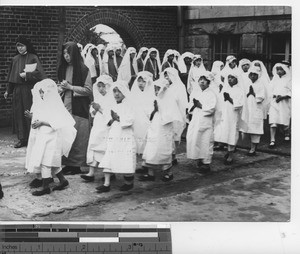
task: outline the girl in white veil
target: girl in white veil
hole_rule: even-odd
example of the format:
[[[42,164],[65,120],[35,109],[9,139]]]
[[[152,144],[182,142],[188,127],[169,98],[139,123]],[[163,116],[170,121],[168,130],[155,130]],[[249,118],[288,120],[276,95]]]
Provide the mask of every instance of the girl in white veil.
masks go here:
[[[110,111],[110,119],[107,124],[110,128],[107,141],[107,148],[100,165],[103,169],[105,180],[104,185],[97,187],[98,193],[106,192],[110,191],[110,175],[115,173],[124,175],[125,184],[119,189],[122,191],[127,191],[133,188],[133,183],[136,164],[136,145],[133,132],[134,114],[130,99],[130,93],[127,82],[118,80],[112,84],[112,89],[116,103]]]
[[[181,140],[181,136],[186,126],[187,119],[186,116],[186,111],[188,107],[188,101],[187,96],[186,89],[180,78],[176,69],[169,67],[163,72],[164,78],[169,81],[170,85],[169,89],[174,95],[174,100],[176,101],[176,105],[178,105],[174,109],[180,117],[180,121],[174,121],[173,123],[174,133],[175,147],[173,157],[174,164],[178,163],[177,162],[176,155],[177,146],[178,147]]]
[[[132,47],[129,47],[126,52],[124,56],[121,64],[119,68],[118,75],[118,79],[116,80],[121,80],[126,81],[130,90],[135,79],[138,72],[137,66],[136,49]]]
[[[173,129],[173,122],[181,119],[178,109],[176,112],[176,102],[174,99],[174,94],[170,87],[169,82],[165,79],[159,79],[153,82],[155,89],[155,100],[152,106],[152,112],[150,116],[150,125],[147,132],[147,140],[143,156],[143,167],[147,168],[147,172],[139,177],[139,181],[154,181],[155,177],[154,170],[160,170],[163,172],[162,181],[167,182],[173,180],[173,174],[171,170],[172,166],[172,153],[174,148]]]
[[[141,47],[137,55],[137,64],[138,70],[139,72],[143,71],[145,63],[145,60],[148,52],[148,48],[146,47]]]
[[[154,81],[160,78],[159,73],[160,75],[161,69],[161,64],[159,51],[155,48],[150,48],[145,59],[144,71],[148,71],[153,74],[153,79]]]
[[[271,91],[270,78],[267,70],[265,66],[262,61],[258,60],[254,60],[253,62],[252,60],[251,66],[254,66],[259,68],[261,73],[261,80],[264,86],[265,90],[265,100],[263,101],[264,115],[264,119],[268,119],[267,118],[269,111],[271,99]]]
[[[92,45],[88,48],[85,59],[84,60],[85,65],[89,68],[93,84],[97,78],[98,77],[100,73],[99,68],[99,60],[94,58],[92,51],[97,51],[96,57],[98,57],[98,51],[96,47],[97,46]]]
[[[205,71],[206,73],[206,69],[203,63],[203,59],[202,59],[201,55],[194,55],[192,66],[190,69],[188,77],[187,86],[187,90],[189,94],[191,94],[193,89],[200,89],[198,85],[198,81],[200,77]]]
[[[89,170],[88,174],[82,175],[80,177],[89,182],[94,181],[94,177],[95,169],[98,169],[101,161],[103,157],[106,150],[107,143],[107,139],[109,128],[107,125],[107,119],[110,114],[110,110],[115,103],[113,96],[111,87],[113,83],[113,81],[111,77],[107,75],[101,75],[96,81],[93,85],[93,94],[94,100],[91,105],[90,112],[91,116],[94,118],[93,125],[90,133],[88,146],[87,151],[87,163],[89,166]]]
[[[105,47],[106,49],[105,45],[101,44],[99,44],[98,46],[97,44],[98,55],[99,63],[100,75],[101,75],[105,74],[105,70],[103,64],[103,58],[105,51]]]
[[[289,128],[291,117],[291,94],[292,90],[291,85],[291,75],[290,70],[287,65],[281,63],[277,63],[273,68],[272,73],[273,71],[273,78],[270,83],[271,87],[271,94],[272,98],[270,104],[269,117],[270,131],[271,141],[269,147],[274,148],[276,144],[275,141],[276,130],[278,125],[282,125],[284,127],[285,135],[285,140],[289,141]]]
[[[146,136],[150,123],[150,115],[153,109],[154,95],[155,97],[152,74],[146,71],[142,71],[144,72],[139,72],[130,92],[131,100],[132,107],[134,111],[134,124],[133,126],[134,130],[134,134],[136,141],[137,147],[136,151],[138,155],[143,154],[146,142]]]
[[[178,65],[176,61],[175,60],[175,50],[169,49],[168,49],[165,54],[163,59],[162,66],[162,70],[163,72],[166,68],[171,67],[172,67],[178,70]]]
[[[55,190],[61,190],[67,186],[68,186],[68,182],[64,177],[61,171],[61,160],[62,156],[68,156],[69,153],[76,136],[75,121],[65,107],[59,95],[56,83],[50,79],[44,79],[36,84],[32,90],[33,98],[33,104],[31,109],[32,117],[32,127],[30,134],[26,156],[26,169],[31,173],[41,174],[43,181],[43,185],[42,190],[33,192],[32,194],[38,196],[44,195],[50,193],[49,185],[52,180],[52,176],[56,175],[60,179],[60,184],[52,189]]]

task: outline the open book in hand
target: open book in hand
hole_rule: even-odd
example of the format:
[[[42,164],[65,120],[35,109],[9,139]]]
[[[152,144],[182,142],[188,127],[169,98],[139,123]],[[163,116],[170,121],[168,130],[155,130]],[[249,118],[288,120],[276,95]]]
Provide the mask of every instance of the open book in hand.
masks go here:
[[[31,64],[26,64],[24,70],[24,72],[32,72],[36,70],[37,64],[38,63],[35,63]]]

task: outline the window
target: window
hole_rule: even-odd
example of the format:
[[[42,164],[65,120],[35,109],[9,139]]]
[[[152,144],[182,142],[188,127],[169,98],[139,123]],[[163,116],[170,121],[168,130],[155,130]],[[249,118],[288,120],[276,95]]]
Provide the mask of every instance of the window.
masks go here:
[[[266,66],[271,74],[272,68],[276,63],[281,62],[284,60],[287,60],[291,62],[291,34],[273,34],[275,35],[270,35],[266,37],[264,45],[264,51],[267,52],[267,66]]]
[[[237,57],[240,51],[240,35],[218,35],[213,37],[213,61],[220,60],[224,62],[226,61],[226,57],[229,55],[233,55]]]

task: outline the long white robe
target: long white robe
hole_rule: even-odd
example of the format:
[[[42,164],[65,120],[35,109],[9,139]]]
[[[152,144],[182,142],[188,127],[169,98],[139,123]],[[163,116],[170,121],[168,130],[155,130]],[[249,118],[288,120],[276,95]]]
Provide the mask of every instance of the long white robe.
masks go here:
[[[51,127],[43,125],[35,129],[31,128],[26,154],[26,161],[25,168],[31,173],[40,173],[42,165],[49,167],[61,167],[61,160],[63,155],[67,157],[69,153],[76,136],[76,129],[74,128],[75,122],[70,114],[65,108],[58,93],[58,90],[55,82],[49,79],[46,79],[36,84],[32,90],[33,96],[33,104],[31,109],[32,115],[32,122],[37,120],[49,123]],[[39,93],[40,88],[44,91],[44,97],[42,100]]]
[[[143,154],[144,149],[146,144],[146,139],[147,131],[150,125],[150,115],[153,110],[154,106],[155,93],[152,79],[152,75],[150,72],[145,71],[139,72],[138,76],[134,82],[130,92],[132,106],[134,113],[134,122],[133,126],[134,132],[137,148],[136,147],[137,154]],[[138,86],[138,80],[140,76],[146,83],[144,90],[142,92]]]
[[[176,69],[170,67],[165,69],[165,72],[167,72],[172,82],[172,83],[169,88],[168,87],[169,92],[173,93],[173,98],[174,98],[176,102],[173,107],[176,112],[175,115],[178,116],[174,122],[173,121],[174,137],[175,141],[176,141],[180,142],[182,133],[186,125],[186,110],[188,106],[188,101],[187,97],[186,88],[185,86],[180,79],[178,72]]]
[[[176,103],[173,97],[175,95],[168,88],[164,91],[162,87],[160,94],[156,98],[158,106],[158,112],[156,112],[152,120],[147,132],[147,140],[145,148],[143,155],[143,159],[147,164],[158,165],[170,165],[172,161],[172,153],[174,148],[173,129],[173,124],[174,120],[180,118],[179,110],[174,110]]]
[[[269,123],[272,124],[281,124],[287,126],[290,124],[291,114],[291,99],[285,99],[277,103],[276,98],[272,98],[270,103],[269,118]],[[272,92],[272,96],[278,96],[276,95],[286,96],[290,96],[291,98],[291,80],[289,76],[288,75],[284,75],[284,76],[280,78],[274,77],[272,81],[271,82]]]
[[[93,126],[91,130],[89,140],[87,152],[87,165],[95,165],[96,163],[100,163],[105,153],[107,146],[107,140],[109,131],[109,127],[107,123],[110,119],[110,109],[115,105],[115,101],[111,93],[108,90],[105,96],[102,96],[99,92],[98,96],[95,96],[95,88],[94,91],[94,102],[99,103],[99,104],[103,111],[101,112],[97,111],[95,115],[93,112],[95,110],[91,107],[90,114],[94,117]],[[100,99],[95,99],[98,97]]]
[[[244,85],[245,90],[244,94],[245,98],[245,103],[243,107],[242,116],[241,128],[240,130],[245,133],[262,135],[264,133],[263,129],[264,111],[263,102],[265,98],[265,90],[263,82],[260,77],[254,84],[248,77],[248,81]],[[252,86],[255,94],[255,98],[253,95],[247,96],[250,86]]]
[[[213,91],[209,87],[203,91],[196,91],[191,94],[190,100],[190,104],[189,111],[193,106],[193,98],[197,99],[202,105],[202,109],[198,108],[194,108],[193,112],[193,116],[188,128],[187,133],[187,158],[194,159],[207,159],[210,161],[213,151],[213,117],[215,110],[217,102],[217,98]]]
[[[224,101],[222,109],[222,114],[220,126],[220,131],[216,137],[215,136],[215,141],[225,143],[234,146],[236,145],[238,140],[239,134],[240,125],[242,108],[244,103],[244,97],[243,90],[235,84],[232,88],[228,84],[226,87],[226,91],[230,96],[233,100],[233,105],[228,101]]]
[[[134,116],[133,111],[129,104],[125,99],[120,103],[115,105],[112,110],[118,114],[120,118],[120,122],[114,121],[110,128],[108,136],[107,144],[107,148],[104,156],[99,166],[99,167],[104,168],[103,172],[115,173],[132,174],[135,172],[136,164],[136,145],[133,133],[133,128]]]

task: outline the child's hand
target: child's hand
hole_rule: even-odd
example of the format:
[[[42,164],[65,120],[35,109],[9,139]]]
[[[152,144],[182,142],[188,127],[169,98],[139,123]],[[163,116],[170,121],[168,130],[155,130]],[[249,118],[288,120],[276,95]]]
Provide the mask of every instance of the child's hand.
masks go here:
[[[38,120],[37,120],[32,124],[32,128],[35,129],[43,125],[43,122],[42,122]]]
[[[91,105],[96,111],[101,111],[101,107],[98,103],[92,102]]]
[[[113,120],[118,121],[119,121],[119,117],[117,113],[112,110],[111,111],[111,116]]]
[[[24,113],[25,117],[29,119],[32,119],[32,113],[28,110],[27,109]]]
[[[282,99],[283,101],[283,96],[279,95],[276,97],[276,103],[279,103]]]
[[[202,105],[199,100],[193,99],[194,105],[199,108],[202,108]]]

